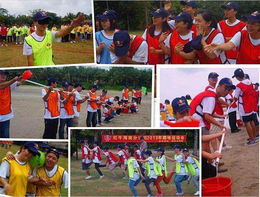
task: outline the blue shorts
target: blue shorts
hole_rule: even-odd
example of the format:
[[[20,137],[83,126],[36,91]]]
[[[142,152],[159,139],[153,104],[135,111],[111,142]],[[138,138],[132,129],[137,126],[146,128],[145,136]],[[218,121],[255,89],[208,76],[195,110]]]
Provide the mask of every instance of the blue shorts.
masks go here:
[[[247,122],[254,121],[254,116],[256,115],[253,114],[251,114],[247,116],[241,116],[242,122]]]
[[[89,168],[89,167],[91,163],[83,163],[82,161],[82,170],[90,169]]]

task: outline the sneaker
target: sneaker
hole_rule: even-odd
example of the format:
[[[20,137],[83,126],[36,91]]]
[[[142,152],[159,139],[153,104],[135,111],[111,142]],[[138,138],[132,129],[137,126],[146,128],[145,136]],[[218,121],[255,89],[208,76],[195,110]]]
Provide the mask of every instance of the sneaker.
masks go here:
[[[189,184],[192,176],[189,176],[187,180],[187,184]]]
[[[91,176],[88,176],[85,178],[86,180],[91,178]]]
[[[180,196],[183,195],[183,191],[182,193],[176,193],[176,196]]]
[[[161,193],[157,193],[156,196],[163,196],[163,194]]]
[[[72,41],[69,43],[74,43]]]
[[[102,125],[98,124],[95,126],[99,127]]]
[[[116,179],[116,177],[112,177],[109,179]]]
[[[99,179],[101,179],[105,176],[103,174],[102,177],[101,175]]]
[[[249,141],[244,145],[249,146],[256,145],[256,141]]]
[[[155,195],[151,194],[148,194],[148,196],[146,197],[151,197]]]
[[[232,146],[229,146],[227,145],[221,149],[223,150],[221,151],[226,150],[232,149]]]
[[[121,179],[128,179],[128,177],[124,177]]]
[[[200,194],[200,192],[198,190],[197,192],[193,194],[196,196],[199,196]]]
[[[6,43],[5,46],[8,46]]]
[[[219,164],[219,167],[224,165],[224,162],[219,162],[218,166]]]

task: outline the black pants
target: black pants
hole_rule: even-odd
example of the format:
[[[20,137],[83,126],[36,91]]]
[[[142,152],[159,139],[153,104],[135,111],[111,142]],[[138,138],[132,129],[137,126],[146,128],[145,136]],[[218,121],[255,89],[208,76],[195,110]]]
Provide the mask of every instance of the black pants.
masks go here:
[[[101,109],[97,109],[97,112],[98,124],[101,124]]]
[[[229,113],[228,114],[229,118],[229,122],[231,130],[231,132],[233,132],[239,129],[237,127],[236,124],[236,120],[237,122],[236,115],[236,111],[233,112]]]
[[[120,108],[116,110],[116,114],[119,115],[121,114],[121,108]]]
[[[95,127],[96,127],[97,121],[97,112],[90,112],[88,111],[86,122],[87,127],[92,127],[90,126]],[[92,126],[91,124],[92,122]]]
[[[141,101],[142,97],[138,97],[138,104],[141,104]]]
[[[99,167],[106,167],[106,165],[100,165],[99,163],[95,163],[95,168],[97,172],[98,172],[100,176],[103,176],[103,173],[100,171]]]
[[[43,139],[56,139],[57,132],[59,120],[58,118],[54,119],[44,119],[45,123],[45,128],[43,136]]]
[[[12,42],[12,35],[10,36],[8,36],[8,43],[11,42]]]
[[[217,173],[216,172],[216,167],[215,167],[208,163],[206,158],[202,158],[202,179],[211,178],[211,177],[215,177]]]

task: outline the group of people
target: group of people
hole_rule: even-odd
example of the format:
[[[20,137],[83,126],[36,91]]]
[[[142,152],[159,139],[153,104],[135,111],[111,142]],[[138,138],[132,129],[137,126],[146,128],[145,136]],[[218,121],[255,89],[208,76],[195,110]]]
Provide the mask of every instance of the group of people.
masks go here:
[[[152,25],[148,26],[142,36],[129,35],[126,31],[117,29],[118,20],[117,13],[113,10],[108,10],[101,14],[96,15],[96,24],[97,28],[96,37],[96,45],[97,63],[109,64],[113,63],[142,64],[148,64],[152,65],[161,64],[182,64],[186,63],[190,64],[194,63],[207,64],[260,64],[260,59],[259,55],[260,47],[260,11],[255,11],[250,15],[242,16],[245,21],[241,21],[236,18],[238,11],[238,4],[234,2],[230,2],[220,7],[224,12],[226,19],[218,22],[215,19],[212,12],[208,10],[200,10],[197,12],[198,6],[194,0],[183,0],[179,2],[183,6],[182,13],[174,17],[172,16],[170,0],[165,2],[165,9],[160,8],[151,13],[152,17]]]
[[[64,189],[68,189],[68,174],[65,169],[58,165],[60,154],[57,150],[50,147],[46,143],[40,142],[35,143],[35,142],[28,141],[23,144],[20,149],[15,153],[8,152],[2,160],[0,167],[0,194],[3,194],[11,196],[60,196],[61,190],[61,186],[64,185]],[[38,168],[31,166],[30,161],[33,157],[37,157],[41,152],[45,152],[45,162],[43,166]]]
[[[176,174],[174,180],[177,192],[176,195],[183,195],[183,191],[181,187],[181,182],[187,180],[187,184],[192,179],[197,191],[196,191],[194,195],[199,195],[199,182],[200,166],[196,156],[191,155],[186,147],[181,151],[181,145],[176,145],[172,148],[175,154],[173,158],[169,157],[165,155],[165,150],[162,146],[155,150],[157,153],[157,157],[152,156],[153,152],[147,148],[147,143],[142,135],[140,138],[141,142],[140,149],[138,144],[136,144],[131,148],[129,143],[125,143],[124,145],[117,145],[116,147],[118,152],[114,152],[110,151],[108,146],[105,146],[101,149],[98,141],[94,141],[92,150],[88,144],[88,140],[81,140],[80,142],[82,153],[82,169],[86,170],[87,176],[85,179],[91,179],[90,167],[93,163],[102,180],[104,175],[99,168],[102,167],[108,167],[112,175],[111,179],[116,179],[117,177],[114,170],[116,167],[120,167],[120,170],[123,175],[123,179],[129,179],[129,187],[135,197],[139,195],[135,187],[138,185],[141,180],[145,185],[149,197],[150,196],[154,196],[150,186],[151,182],[155,184],[157,191],[156,196],[162,196],[163,194],[160,186],[160,182],[163,181],[167,184],[169,184],[174,174]],[[171,171],[169,174],[167,171],[167,160],[176,163],[176,169]],[[101,155],[105,155],[107,159],[106,164],[101,165],[102,159]]]
[[[14,141],[0,141],[0,147],[2,147],[6,149],[11,149],[13,142]]]

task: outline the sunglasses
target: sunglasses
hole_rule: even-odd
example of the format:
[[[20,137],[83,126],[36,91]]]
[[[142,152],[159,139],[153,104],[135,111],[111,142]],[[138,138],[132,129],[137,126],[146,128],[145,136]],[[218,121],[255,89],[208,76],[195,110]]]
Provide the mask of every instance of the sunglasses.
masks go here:
[[[38,24],[43,25],[49,24],[50,20],[47,18],[48,19],[38,20]]]

